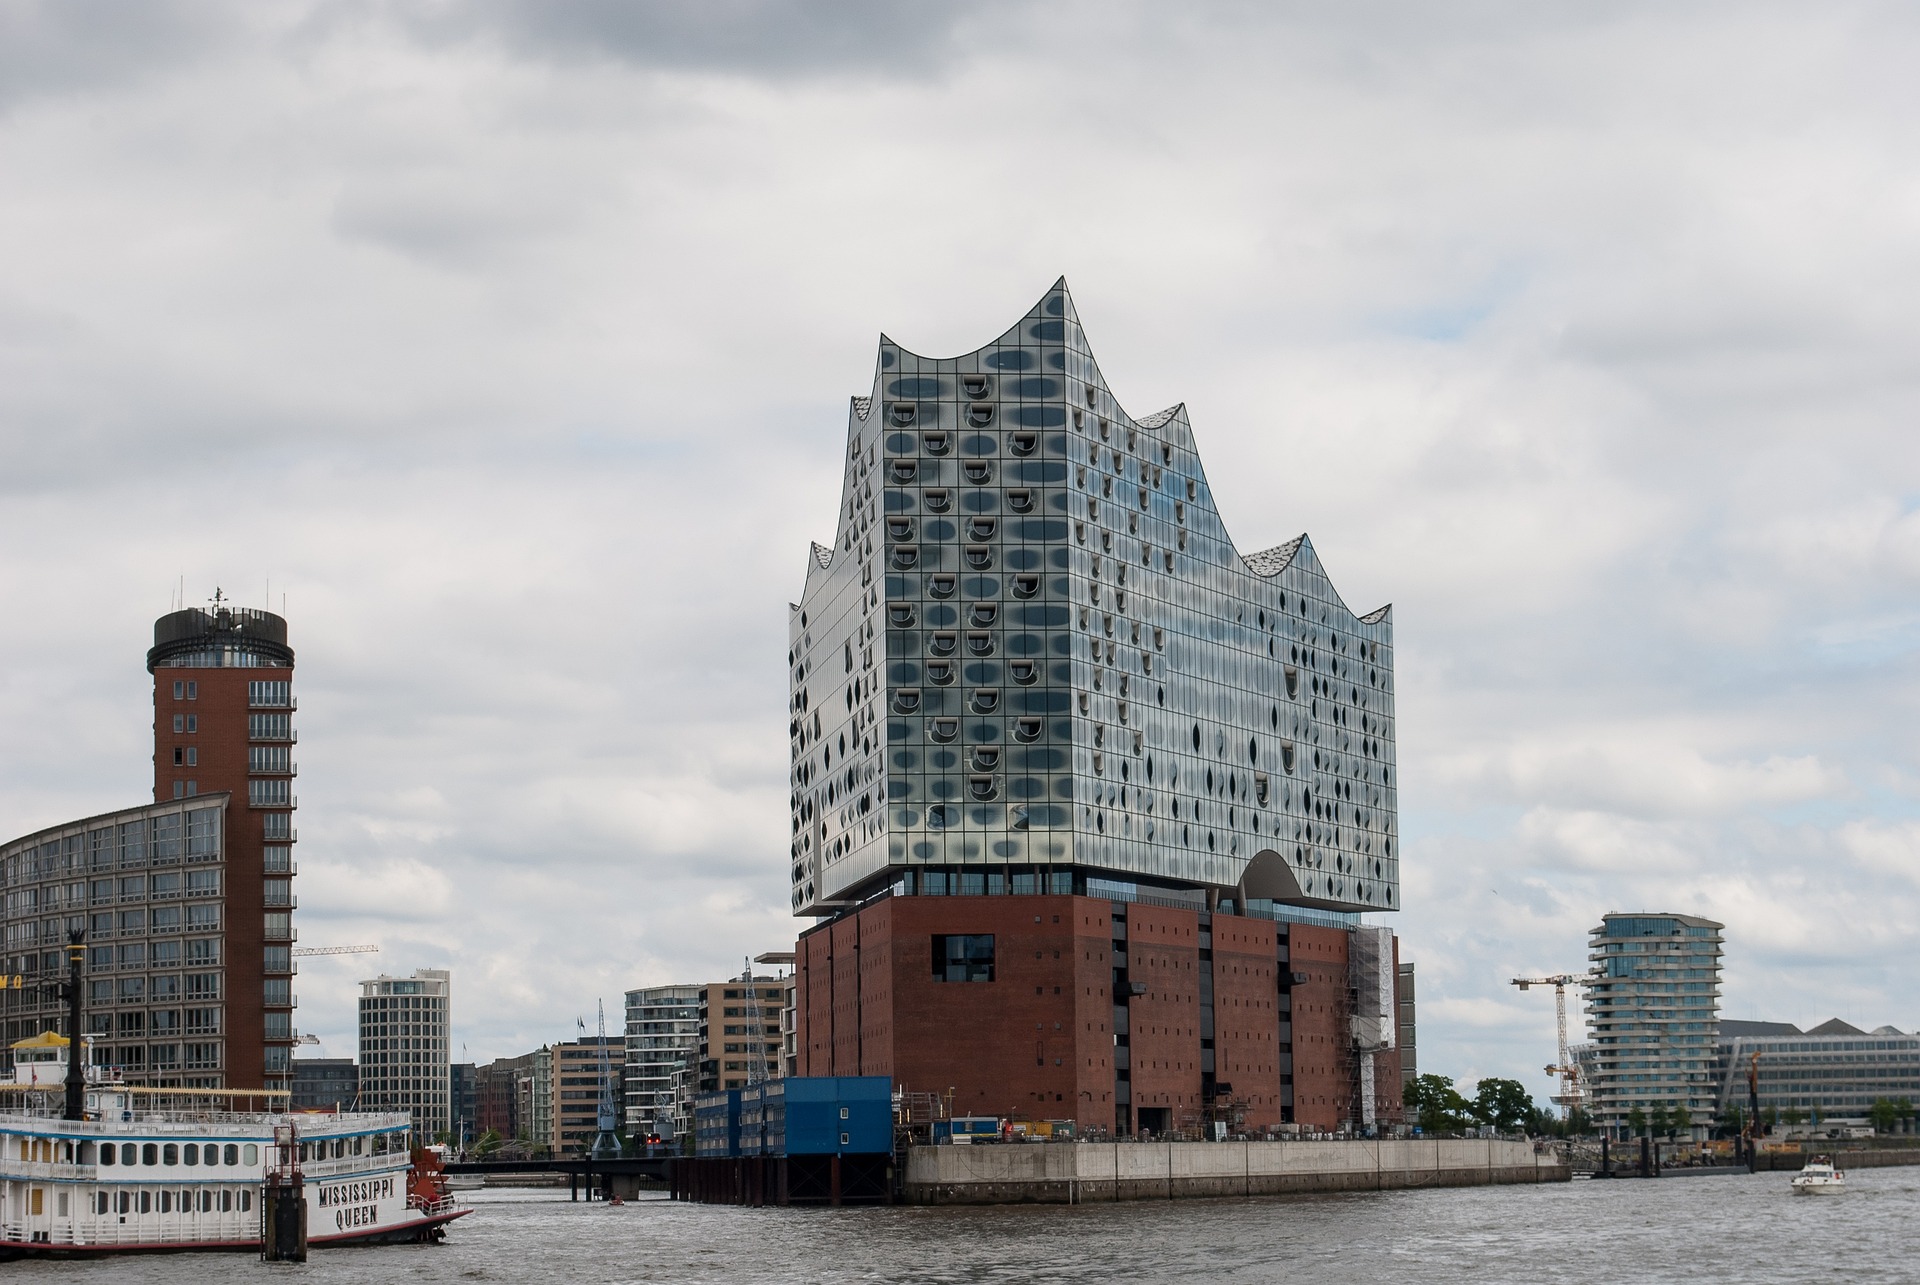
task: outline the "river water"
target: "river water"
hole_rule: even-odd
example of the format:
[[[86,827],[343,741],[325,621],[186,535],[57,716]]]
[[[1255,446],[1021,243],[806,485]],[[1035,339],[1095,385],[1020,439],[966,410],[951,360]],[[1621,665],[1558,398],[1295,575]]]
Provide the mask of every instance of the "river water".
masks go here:
[[[689,1205],[649,1197],[622,1207],[568,1202],[564,1190],[463,1192],[476,1211],[454,1225],[444,1245],[317,1251],[308,1264],[265,1266],[248,1254],[163,1256],[82,1263],[11,1264],[0,1269],[6,1280],[201,1285],[240,1281],[356,1285],[492,1282],[726,1282],[1300,1282],[1305,1285],[1407,1282],[1411,1285],[1637,1285],[1641,1283],[1916,1282],[1920,1275],[1920,1168],[1850,1172],[1843,1196],[1792,1197],[1784,1173],[1208,1201],[1143,1202],[1072,1207],[760,1209]]]

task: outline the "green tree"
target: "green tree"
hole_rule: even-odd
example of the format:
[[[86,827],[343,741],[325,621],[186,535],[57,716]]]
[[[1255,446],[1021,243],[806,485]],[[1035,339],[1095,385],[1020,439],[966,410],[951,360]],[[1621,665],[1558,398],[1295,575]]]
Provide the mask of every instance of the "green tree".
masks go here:
[[[1656,1137],[1669,1135],[1671,1130],[1669,1109],[1665,1103],[1656,1103],[1650,1113],[1649,1122],[1651,1135]]]
[[[1464,1128],[1473,1106],[1456,1090],[1452,1081],[1445,1076],[1423,1073],[1403,1088],[1403,1103],[1415,1112],[1419,1127],[1426,1133],[1458,1132]]]
[[[1745,1111],[1737,1105],[1730,1105],[1719,1118],[1717,1132],[1722,1137],[1738,1137],[1745,1131]]]
[[[1779,1113],[1779,1122],[1792,1126],[1805,1123],[1808,1115],[1805,1111],[1797,1107],[1789,1107]]]
[[[491,1154],[499,1150],[502,1144],[501,1134],[496,1129],[489,1129],[483,1133],[473,1146],[474,1155],[483,1157]]]
[[[1692,1125],[1691,1111],[1683,1104],[1676,1104],[1673,1109],[1669,1119],[1670,1130],[1669,1137],[1689,1132]]]
[[[1470,1108],[1473,1118],[1481,1124],[1503,1132],[1511,1132],[1525,1127],[1534,1114],[1535,1104],[1523,1085],[1515,1079],[1486,1078],[1476,1084],[1476,1094]]]
[[[1894,1131],[1898,1123],[1908,1112],[1902,1109],[1902,1103],[1885,1097],[1876,1100],[1869,1110],[1869,1117],[1877,1133],[1890,1133]]]
[[[1630,1109],[1627,1115],[1627,1122],[1631,1136],[1637,1137],[1645,1134],[1648,1128],[1648,1116],[1642,1107],[1636,1105]]]

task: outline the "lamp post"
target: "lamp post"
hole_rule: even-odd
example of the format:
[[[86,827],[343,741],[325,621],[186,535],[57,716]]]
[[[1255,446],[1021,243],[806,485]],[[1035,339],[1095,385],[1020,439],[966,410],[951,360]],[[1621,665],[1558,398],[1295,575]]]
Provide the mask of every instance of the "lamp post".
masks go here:
[[[65,1087],[64,1119],[78,1122],[85,1118],[85,1089],[84,1048],[82,1036],[82,977],[85,949],[83,944],[85,933],[84,929],[71,929],[69,933],[68,953],[69,979],[62,987],[68,1008],[69,1053]]]

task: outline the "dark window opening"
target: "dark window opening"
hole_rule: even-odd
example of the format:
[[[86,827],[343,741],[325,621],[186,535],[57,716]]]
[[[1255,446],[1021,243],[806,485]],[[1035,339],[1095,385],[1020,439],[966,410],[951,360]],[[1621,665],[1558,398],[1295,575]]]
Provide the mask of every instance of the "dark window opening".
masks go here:
[[[989,982],[994,981],[995,939],[993,934],[941,934],[932,936],[932,972],[935,980],[945,982]]]

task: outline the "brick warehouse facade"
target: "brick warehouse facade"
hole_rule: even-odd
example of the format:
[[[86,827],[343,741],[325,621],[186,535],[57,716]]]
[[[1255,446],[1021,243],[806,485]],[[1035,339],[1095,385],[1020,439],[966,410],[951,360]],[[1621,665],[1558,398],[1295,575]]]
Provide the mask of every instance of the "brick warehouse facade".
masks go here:
[[[1034,1119],[1071,1118],[1084,1129],[1164,1133],[1222,1119],[1252,1133],[1290,1124],[1331,1132],[1360,1120],[1358,1058],[1372,1060],[1374,1119],[1388,1124],[1400,1118],[1401,1079],[1396,1051],[1355,1051],[1351,1037],[1353,976],[1346,929],[1087,897],[900,897],[888,897],[804,933],[797,950],[799,1075],[890,1075],[898,1088],[950,1097],[953,1112]],[[934,939],[959,933],[993,938],[991,977],[943,981],[934,972]]]
[[[1362,915],[1399,909],[1391,612],[1347,609],[1305,535],[1251,556],[1235,549],[1215,508],[1183,406],[1133,419],[1106,385],[1061,281],[1015,327],[984,348],[957,358],[922,358],[883,338],[872,392],[852,401],[839,522],[832,545],[815,545],[790,623],[793,913],[825,921],[801,937],[797,963],[801,1074],[887,1074],[903,1089],[954,1095],[954,1109],[1067,1119],[1124,1133],[1213,1125],[1371,1129],[1398,1121],[1396,943]]]

